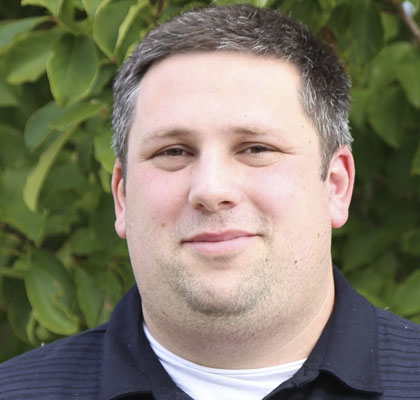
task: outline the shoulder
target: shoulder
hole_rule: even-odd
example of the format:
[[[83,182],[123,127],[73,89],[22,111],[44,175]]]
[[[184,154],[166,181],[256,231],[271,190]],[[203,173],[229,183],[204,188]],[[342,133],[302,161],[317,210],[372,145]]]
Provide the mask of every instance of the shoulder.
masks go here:
[[[0,400],[29,399],[39,399],[50,398],[57,399],[73,397],[77,396],[84,399],[96,398],[99,384],[99,376],[102,353],[103,340],[107,325],[103,325],[68,338],[62,339],[26,353],[0,364]]]
[[[384,344],[389,343],[400,344],[404,347],[420,347],[420,325],[411,321],[405,319],[389,311],[377,308],[378,322],[378,328],[379,338]]]
[[[420,388],[420,325],[405,319],[385,310],[377,309],[378,321],[378,372],[381,378],[384,391],[384,397],[389,396],[400,399],[415,398],[419,398]]]

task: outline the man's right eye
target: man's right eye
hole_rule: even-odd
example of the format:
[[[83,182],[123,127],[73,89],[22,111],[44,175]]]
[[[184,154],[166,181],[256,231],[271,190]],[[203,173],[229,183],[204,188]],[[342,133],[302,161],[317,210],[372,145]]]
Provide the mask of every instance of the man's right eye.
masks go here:
[[[163,170],[170,171],[176,171],[188,166],[193,159],[194,153],[188,148],[181,146],[174,146],[170,147],[164,148],[155,153],[151,159],[155,166]]]
[[[156,154],[156,156],[163,156],[176,157],[188,155],[187,151],[184,149],[180,147],[171,147],[173,148],[168,148],[161,151]]]

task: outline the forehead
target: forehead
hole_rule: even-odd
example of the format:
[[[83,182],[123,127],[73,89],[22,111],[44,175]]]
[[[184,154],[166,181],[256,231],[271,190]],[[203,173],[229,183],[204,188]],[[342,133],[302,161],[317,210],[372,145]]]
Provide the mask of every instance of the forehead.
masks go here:
[[[280,132],[298,132],[304,123],[308,128],[311,124],[303,111],[300,99],[301,78],[297,68],[292,64],[276,58],[259,56],[235,52],[220,51],[190,53],[170,56],[152,65],[141,81],[139,89],[132,130],[137,130],[136,135],[169,130],[173,128],[212,132],[227,132],[233,127],[238,128],[247,127]]]
[[[245,85],[254,90],[259,94],[265,89],[264,95],[274,95],[277,89],[284,91],[299,91],[301,81],[298,69],[295,65],[282,59],[248,53],[228,51],[206,51],[172,55],[154,63],[145,74],[140,84],[142,93],[147,89],[166,91],[179,83],[187,90],[200,91],[211,88],[215,89],[223,87],[226,92],[235,88],[240,89],[245,89]]]

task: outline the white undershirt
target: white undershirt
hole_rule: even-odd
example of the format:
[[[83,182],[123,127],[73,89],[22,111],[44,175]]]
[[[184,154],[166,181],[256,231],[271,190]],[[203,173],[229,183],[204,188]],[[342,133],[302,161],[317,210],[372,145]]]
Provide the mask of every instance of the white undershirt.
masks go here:
[[[302,366],[306,359],[299,360],[294,362],[272,367],[253,369],[235,370],[211,368],[196,364],[186,360],[172,353],[159,344],[152,336],[144,323],[144,330],[152,348],[162,365],[177,386],[195,400],[212,400],[216,399],[231,400],[260,400],[272,391],[283,382],[293,376]]]

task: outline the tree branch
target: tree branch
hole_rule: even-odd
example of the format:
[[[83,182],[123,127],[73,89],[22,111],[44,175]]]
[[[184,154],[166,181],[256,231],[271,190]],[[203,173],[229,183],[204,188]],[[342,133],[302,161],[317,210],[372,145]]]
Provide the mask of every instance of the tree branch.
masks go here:
[[[401,3],[397,0],[387,0],[391,3],[392,3],[397,10],[398,14],[404,23],[412,33],[415,39],[419,46],[420,46],[420,29],[412,18],[405,12]]]

